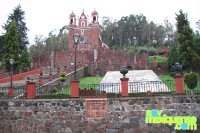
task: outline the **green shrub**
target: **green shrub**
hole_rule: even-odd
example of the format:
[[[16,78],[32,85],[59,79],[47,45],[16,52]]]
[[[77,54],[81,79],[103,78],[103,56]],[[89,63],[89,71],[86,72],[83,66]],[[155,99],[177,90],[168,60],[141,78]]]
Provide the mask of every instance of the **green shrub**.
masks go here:
[[[139,49],[138,47],[138,54],[141,55],[145,52],[147,53],[148,51],[148,49],[144,47],[140,47]]]
[[[61,79],[60,80],[62,83],[66,81],[66,74],[63,72],[62,71],[60,75]]]
[[[150,56],[155,55],[156,55],[157,51],[155,48],[152,48],[148,49],[148,52]]]
[[[57,88],[53,88],[50,92],[52,94],[54,94],[58,92],[59,90]]]
[[[184,76],[184,81],[188,88],[192,90],[197,87],[198,81],[198,74],[194,72],[189,72],[191,73],[185,73]]]

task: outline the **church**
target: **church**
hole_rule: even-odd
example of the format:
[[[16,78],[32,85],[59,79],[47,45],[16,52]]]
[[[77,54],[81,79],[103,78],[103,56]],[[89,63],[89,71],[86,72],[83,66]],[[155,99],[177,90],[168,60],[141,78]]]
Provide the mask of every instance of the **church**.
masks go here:
[[[99,53],[102,48],[105,49],[110,49],[107,45],[102,42],[101,37],[101,33],[100,26],[98,21],[99,19],[99,15],[97,11],[95,10],[92,12],[90,18],[85,14],[83,10],[80,16],[81,17],[77,17],[75,13],[72,10],[72,12],[69,16],[69,23],[68,28],[69,32],[68,39],[68,49],[67,51],[61,50],[62,51],[53,50],[34,57],[32,59],[33,67],[41,67],[48,66],[52,63],[51,59],[53,59],[53,67],[64,67],[62,66],[70,67],[71,63],[72,65],[74,61],[74,46],[75,44],[73,38],[73,34],[77,33],[81,36],[77,45],[78,46],[77,51],[77,64],[86,65],[92,62],[96,62],[98,58],[100,55]],[[91,21],[88,20],[90,19]]]
[[[76,33],[78,33],[81,37],[79,41],[78,48],[79,51],[91,51],[99,48],[100,46],[100,28],[98,20],[98,12],[94,10],[91,14],[92,20],[93,21],[89,22],[89,18],[87,18],[83,10],[82,14],[81,15],[78,19],[78,23],[76,20],[76,14],[72,12],[69,17],[70,21],[69,26],[69,42],[68,47],[70,50],[73,49],[74,43],[73,39],[73,35]]]
[[[75,13],[72,11],[69,16],[69,21],[68,28],[69,32],[68,39],[68,48],[66,52],[63,48],[62,50],[57,50],[47,51],[43,54],[32,57],[32,64],[34,68],[51,66],[54,68],[61,68],[61,70],[65,67],[69,71],[73,71],[74,66],[75,44],[73,37],[77,32],[80,36],[79,43],[78,41],[76,55],[77,67],[88,66],[91,73],[95,73],[95,70],[100,70],[104,72],[102,73],[105,73],[110,70],[119,70],[121,66],[125,65],[129,65],[133,66],[133,64],[138,64],[139,60],[143,60],[139,62],[146,63],[147,61],[147,57],[145,54],[143,58],[139,59],[137,56],[137,60],[135,60],[131,59],[130,53],[127,49],[125,52],[123,49],[119,50],[118,51],[109,49],[109,47],[104,43],[103,42],[101,38],[101,31],[99,21],[99,13],[95,10],[92,12],[90,17],[85,14],[84,9],[79,17],[77,17]]]
[[[98,21],[99,17],[98,13],[95,9],[91,14],[91,21],[89,21],[89,19],[85,14],[83,9],[83,11],[79,18],[78,16],[78,22],[76,19],[76,15],[73,11],[70,15],[69,18],[70,19],[68,28],[69,30],[69,35],[68,50],[70,51],[74,51],[74,46],[75,44],[73,39],[73,35],[76,33],[77,33],[81,36],[77,45],[78,47],[78,51],[83,53],[86,52],[93,53],[93,57],[92,61],[96,61],[98,57],[98,53],[100,48],[105,47],[108,49],[109,47],[103,43],[102,42],[101,37],[101,33],[100,26]]]

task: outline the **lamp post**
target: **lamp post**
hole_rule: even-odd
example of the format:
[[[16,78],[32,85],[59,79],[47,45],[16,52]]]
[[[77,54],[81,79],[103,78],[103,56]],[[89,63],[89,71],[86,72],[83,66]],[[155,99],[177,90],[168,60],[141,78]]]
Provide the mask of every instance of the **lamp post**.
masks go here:
[[[74,41],[75,45],[75,57],[74,70],[74,80],[77,80],[77,76],[76,67],[76,52],[77,46],[80,36],[78,33],[75,33],[73,36]]]
[[[10,72],[11,76],[11,89],[13,87],[12,80],[13,71],[13,67],[14,59],[11,58],[9,61],[11,65],[11,74]]]

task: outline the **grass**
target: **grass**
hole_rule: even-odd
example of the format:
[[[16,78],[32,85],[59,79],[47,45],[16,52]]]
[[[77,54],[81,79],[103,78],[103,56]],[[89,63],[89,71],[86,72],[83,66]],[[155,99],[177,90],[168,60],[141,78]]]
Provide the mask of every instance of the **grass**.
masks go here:
[[[176,85],[173,77],[169,75],[158,75],[158,76],[167,87],[172,91],[176,91]]]
[[[99,84],[101,81],[103,77],[86,77],[81,79],[80,80],[80,85],[87,84]]]
[[[154,59],[154,57],[158,57],[157,58],[158,63],[166,63],[167,62],[167,58],[160,56],[149,56],[149,63],[153,63]]]
[[[172,76],[168,75],[159,75],[159,78],[163,81],[170,80],[174,80],[174,78]]]
[[[93,85],[91,84],[97,85],[95,84],[100,84],[101,81],[103,77],[87,77],[80,79],[80,81],[79,85],[81,89],[81,85],[82,86],[90,84]],[[58,93],[65,94],[69,94],[70,95],[71,94],[71,90],[70,86],[69,86],[65,88],[64,91]]]

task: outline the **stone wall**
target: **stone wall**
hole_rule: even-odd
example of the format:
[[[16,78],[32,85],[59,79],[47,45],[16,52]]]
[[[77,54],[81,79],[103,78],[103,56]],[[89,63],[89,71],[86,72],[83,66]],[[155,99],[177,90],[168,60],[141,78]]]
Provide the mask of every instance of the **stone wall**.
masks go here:
[[[107,107],[105,117],[99,118],[90,118],[86,117],[87,110],[86,105],[87,99],[44,100],[0,100],[0,133],[167,133],[174,132],[173,126],[171,126],[164,124],[145,124],[145,110],[155,109],[159,110],[163,110],[167,115],[172,116],[179,115],[184,116],[189,115],[197,117],[197,121],[198,127],[196,132],[200,132],[200,94],[192,97],[190,96],[157,97],[147,98],[127,98],[107,99]]]

